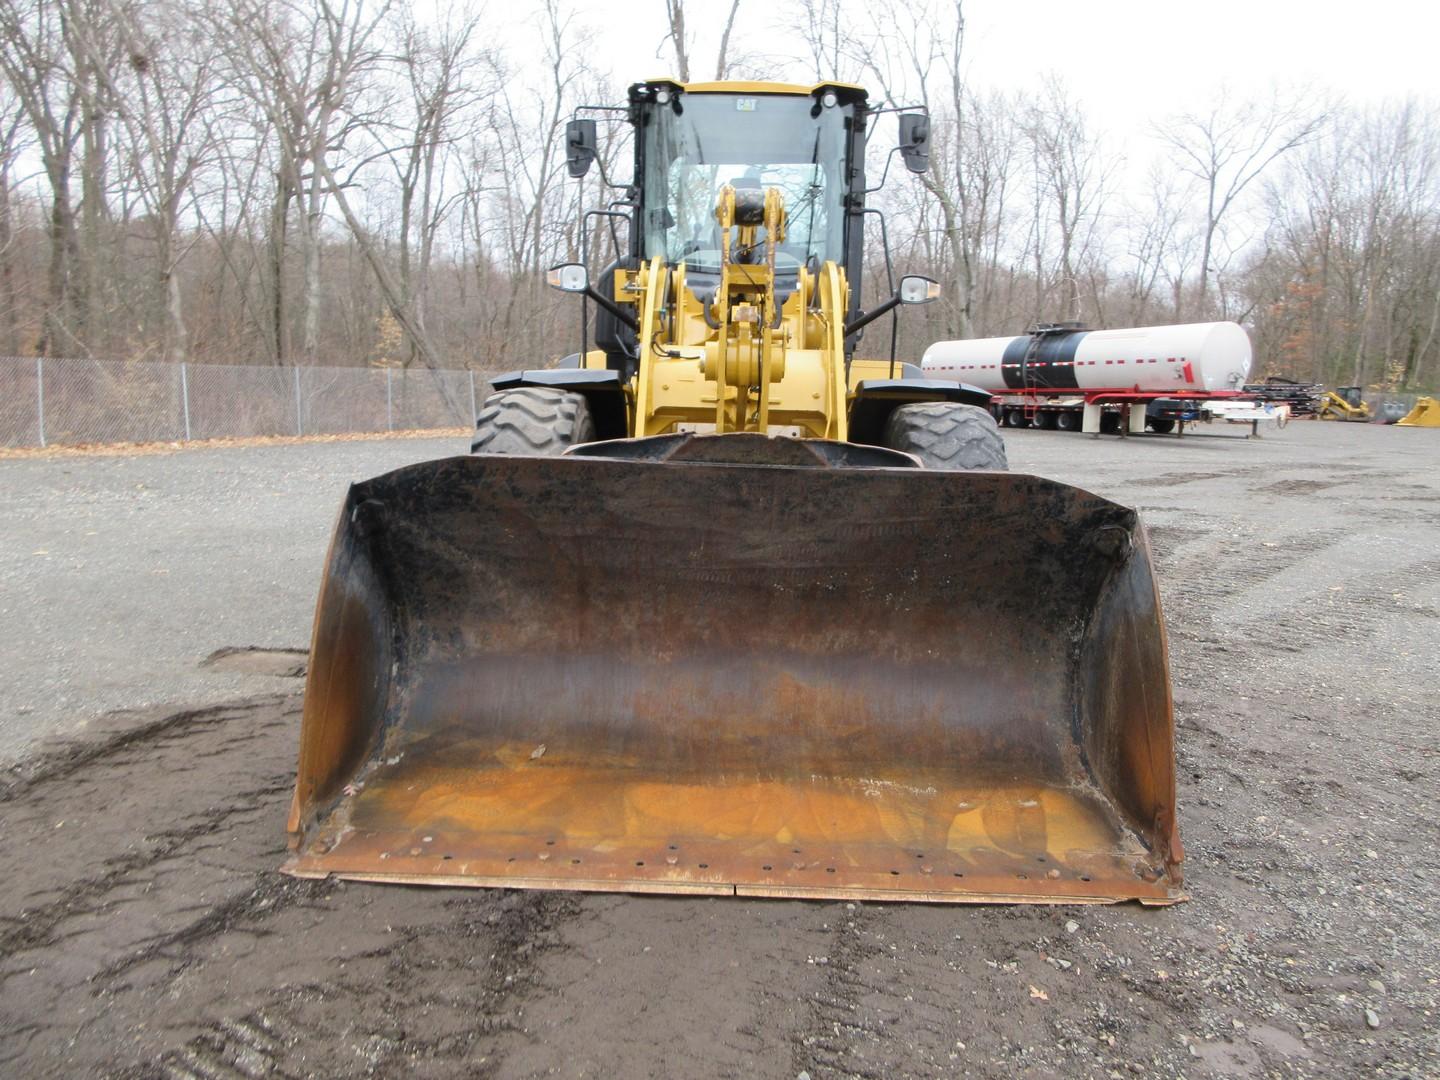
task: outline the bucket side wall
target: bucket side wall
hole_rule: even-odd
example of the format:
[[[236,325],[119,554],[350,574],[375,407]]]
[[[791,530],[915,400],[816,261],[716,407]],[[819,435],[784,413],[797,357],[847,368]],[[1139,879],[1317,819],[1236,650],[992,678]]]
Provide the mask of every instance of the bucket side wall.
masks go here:
[[[318,599],[305,692],[296,790],[289,827],[293,844],[342,794],[346,785],[357,776],[380,739],[391,689],[396,596],[379,575],[366,522],[367,512],[353,487],[337,522]]]
[[[1181,854],[1177,822],[1173,711],[1167,644],[1148,542],[1142,525],[1137,527],[1129,557],[1118,567],[1096,608],[1080,652],[1077,722],[1088,764],[1102,790],[1155,855],[1158,862],[1178,885]]]

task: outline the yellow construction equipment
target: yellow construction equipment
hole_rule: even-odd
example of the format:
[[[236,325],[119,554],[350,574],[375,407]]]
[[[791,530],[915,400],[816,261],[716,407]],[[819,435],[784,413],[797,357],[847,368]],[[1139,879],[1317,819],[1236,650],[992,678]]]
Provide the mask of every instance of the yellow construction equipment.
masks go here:
[[[1362,387],[1356,386],[1346,386],[1327,391],[1321,396],[1316,415],[1320,420],[1370,421],[1374,414],[1370,407],[1363,399]]]
[[[1432,397],[1419,397],[1416,404],[1405,417],[1396,422],[1396,426],[1433,427],[1440,427],[1440,401]]]
[[[435,884],[711,894],[953,901],[1170,903],[1182,898],[1167,650],[1147,538],[1133,510],[1044,478],[1009,473],[985,392],[853,353],[861,328],[900,305],[933,299],[934,282],[905,276],[891,297],[865,310],[859,301],[867,133],[877,118],[856,86],[652,81],[630,88],[636,166],[619,259],[593,285],[585,264],[557,266],[551,282],[597,306],[592,339],[564,363],[502,377],[480,411],[472,454],[407,468],[354,485],[342,509],[320,593],[306,692],[288,871],[296,875]],[[899,153],[915,172],[927,168],[928,116],[901,114]],[[580,119],[567,129],[572,176],[593,162],[596,123]]]

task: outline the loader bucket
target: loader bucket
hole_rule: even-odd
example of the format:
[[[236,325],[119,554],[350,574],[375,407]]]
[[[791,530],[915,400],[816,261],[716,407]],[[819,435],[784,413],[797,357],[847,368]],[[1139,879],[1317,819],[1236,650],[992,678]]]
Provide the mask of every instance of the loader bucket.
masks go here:
[[[775,452],[736,455],[749,463],[704,460],[727,435],[689,439],[690,450],[655,460],[469,456],[409,467],[352,486],[341,514],[320,593],[305,699],[288,873],[431,884],[670,893],[959,902],[1172,902],[1182,899],[1167,650],[1147,541],[1134,512],[1072,487],[1025,474],[927,471],[877,451],[875,467],[826,467],[823,453],[800,465],[791,440],[764,440]]]

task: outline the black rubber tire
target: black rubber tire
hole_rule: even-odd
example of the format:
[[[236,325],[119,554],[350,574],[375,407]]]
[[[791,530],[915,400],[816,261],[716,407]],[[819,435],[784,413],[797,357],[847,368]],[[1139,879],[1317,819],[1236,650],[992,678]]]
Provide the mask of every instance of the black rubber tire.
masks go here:
[[[1120,434],[1122,426],[1119,413],[1107,411],[1101,414],[1100,423],[1100,433],[1105,434]]]
[[[1056,426],[1057,416],[1054,412],[1044,411],[1037,411],[1032,419],[1031,426],[1036,429],[1043,430],[1053,430]]]
[[[522,387],[491,393],[481,408],[471,446],[471,453],[543,456],[558,456],[568,447],[595,440],[596,431],[584,396],[575,392],[541,387]]]
[[[929,402],[896,407],[889,417],[884,430],[883,446],[915,455],[926,468],[942,470],[1008,470],[1008,465],[1004,443],[994,417],[984,408],[952,402]]]
[[[1156,433],[1163,434],[1167,434],[1173,432],[1175,425],[1175,420],[1172,418],[1158,417],[1151,417],[1147,422],[1150,429]]]
[[[1004,414],[1004,426],[1012,428],[1020,428],[1028,426],[1022,410],[1018,409],[1007,409]]]
[[[1077,431],[1081,429],[1082,416],[1078,410],[1066,410],[1056,414],[1056,426],[1059,431]]]

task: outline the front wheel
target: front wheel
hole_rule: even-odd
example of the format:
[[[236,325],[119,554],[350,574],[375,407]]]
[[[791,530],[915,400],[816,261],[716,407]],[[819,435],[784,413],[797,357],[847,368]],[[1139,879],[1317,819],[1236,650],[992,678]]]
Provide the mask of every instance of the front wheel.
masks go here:
[[[520,387],[492,393],[485,401],[479,413],[471,446],[471,453],[543,456],[558,456],[571,446],[596,440],[596,431],[584,396],[570,391],[541,387]]]
[[[885,426],[883,446],[915,455],[926,468],[946,470],[1007,470],[1008,465],[1004,443],[994,419],[985,408],[950,402],[928,402],[899,406],[892,412]]]

